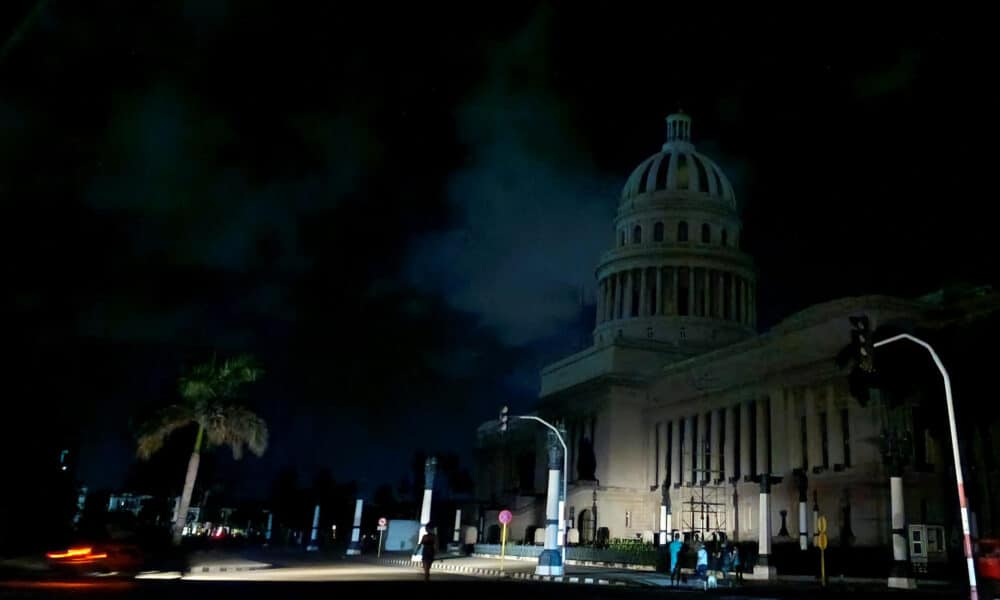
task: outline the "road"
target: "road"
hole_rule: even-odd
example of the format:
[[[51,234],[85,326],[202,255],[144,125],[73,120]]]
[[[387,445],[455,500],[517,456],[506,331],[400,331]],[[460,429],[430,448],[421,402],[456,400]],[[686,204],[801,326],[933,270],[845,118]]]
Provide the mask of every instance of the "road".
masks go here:
[[[11,598],[104,598],[150,600],[177,598],[188,600],[238,598],[328,598],[332,595],[370,597],[426,591],[431,594],[478,600],[494,598],[529,600],[562,596],[624,600],[662,599],[664,594],[681,599],[696,597],[727,598],[829,598],[849,596],[854,600],[870,597],[884,597],[887,591],[884,586],[834,586],[825,592],[811,585],[772,585],[750,584],[735,588],[703,591],[691,588],[679,589],[641,583],[637,578],[629,586],[544,582],[441,570],[432,571],[431,582],[424,582],[422,571],[415,565],[395,566],[343,560],[330,561],[317,558],[307,564],[279,564],[267,569],[234,571],[235,562],[226,563],[226,572],[162,573],[163,579],[105,578],[72,578],[50,574],[22,572],[12,580],[0,581],[0,600]],[[909,600],[954,599],[968,597],[956,591],[922,589],[904,594]],[[468,559],[459,561],[470,566],[489,566],[489,560]],[[530,563],[508,565],[516,572],[530,570]]]

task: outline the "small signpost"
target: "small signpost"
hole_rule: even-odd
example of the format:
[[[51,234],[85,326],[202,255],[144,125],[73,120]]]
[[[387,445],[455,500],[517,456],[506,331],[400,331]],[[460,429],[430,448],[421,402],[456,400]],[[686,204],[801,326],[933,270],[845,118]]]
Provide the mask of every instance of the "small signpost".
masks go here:
[[[817,545],[820,549],[821,582],[821,586],[825,587],[826,583],[825,564],[825,550],[828,546],[827,525],[827,520],[825,516],[819,516],[817,523],[818,536],[817,537]]]
[[[385,517],[381,517],[378,521],[379,540],[378,547],[378,556],[380,559],[383,543],[383,535],[387,528],[388,521]]]
[[[512,514],[510,510],[505,509],[500,512],[498,516],[498,520],[502,524],[501,547],[500,569],[502,573],[504,566],[505,546],[507,537],[507,526],[512,520]]]

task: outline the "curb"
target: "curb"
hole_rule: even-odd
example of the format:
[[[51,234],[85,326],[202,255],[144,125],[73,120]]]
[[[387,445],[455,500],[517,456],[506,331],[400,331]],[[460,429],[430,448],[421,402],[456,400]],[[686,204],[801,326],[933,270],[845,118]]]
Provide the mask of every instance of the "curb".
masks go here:
[[[596,585],[608,585],[625,586],[629,583],[602,578],[575,576],[552,576],[538,575],[531,573],[511,573],[492,568],[470,567],[455,565],[450,565],[445,562],[435,562],[432,566],[432,570],[448,571],[510,579]],[[412,567],[420,564],[413,561],[404,559],[381,559],[372,562],[391,566]]]
[[[193,575],[193,574],[216,573],[236,572],[245,571],[249,571],[269,569],[273,566],[269,564],[261,564],[263,565],[241,566],[207,566],[195,567],[189,570],[186,574]]]

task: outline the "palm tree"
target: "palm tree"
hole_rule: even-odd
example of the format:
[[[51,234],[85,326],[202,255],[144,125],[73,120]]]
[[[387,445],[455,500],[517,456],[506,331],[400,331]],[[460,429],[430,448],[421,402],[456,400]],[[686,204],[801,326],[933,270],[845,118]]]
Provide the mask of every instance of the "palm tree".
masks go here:
[[[241,459],[245,447],[259,457],[267,448],[268,432],[266,422],[251,411],[237,402],[247,384],[254,382],[262,373],[250,355],[241,355],[219,363],[215,360],[197,366],[179,379],[179,391],[182,401],[161,410],[142,427],[137,442],[137,456],[145,461],[161,448],[169,435],[177,430],[196,425],[197,431],[194,447],[189,463],[173,533],[174,544],[179,543],[186,520],[200,461],[200,454],[204,444],[208,446],[229,445],[235,459]]]

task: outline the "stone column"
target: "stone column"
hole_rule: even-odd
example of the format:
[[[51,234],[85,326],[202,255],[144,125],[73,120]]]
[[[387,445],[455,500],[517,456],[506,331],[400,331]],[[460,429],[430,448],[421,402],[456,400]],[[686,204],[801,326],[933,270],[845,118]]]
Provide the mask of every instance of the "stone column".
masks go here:
[[[689,282],[688,295],[688,316],[693,316],[696,314],[695,305],[695,284],[694,267],[688,267],[688,278]]]
[[[684,480],[681,476],[681,459],[680,436],[681,421],[675,418],[671,423],[671,455],[670,459],[671,469],[671,484],[679,484]]]
[[[614,319],[615,299],[613,292],[613,275],[612,275],[605,278],[605,292],[606,296],[605,311],[605,321],[609,321]]]
[[[356,501],[352,531],[350,544],[347,551],[347,555],[361,555],[360,535],[361,523],[362,518],[363,500],[359,498]]]
[[[316,504],[314,511],[314,515],[311,532],[309,545],[307,547],[307,551],[318,551],[318,531],[320,511],[320,505]]]
[[[453,539],[452,541],[453,551],[460,551],[462,546],[461,533],[461,520],[462,510],[460,509],[456,509],[455,520],[453,532]]]
[[[711,460],[709,468],[712,472],[708,478],[713,481],[719,479],[721,473],[723,469],[723,459],[722,442],[720,434],[720,409],[713,409],[710,413],[710,446],[711,450],[710,455]]]
[[[831,467],[836,471],[841,471],[844,467],[845,462],[844,451],[844,434],[840,414],[840,410],[837,405],[837,398],[836,387],[832,383],[828,385],[827,394],[827,404],[828,454]]]
[[[724,272],[719,271],[717,281],[716,307],[716,311],[719,319],[723,319],[725,314],[725,305],[726,297],[725,299]]]
[[[425,464],[425,486],[421,508],[420,523],[421,525],[418,536],[418,543],[427,532],[427,526],[430,521],[432,500],[432,494],[437,462],[436,457],[427,457]],[[413,561],[422,561],[422,555],[415,552],[411,557]]]
[[[611,316],[612,320],[616,320],[622,318],[622,273],[616,273],[612,276],[612,280],[614,289],[612,293],[614,297],[614,304],[611,309]]]
[[[659,316],[663,315],[664,305],[665,305],[663,297],[663,268],[659,266],[656,269],[656,290],[655,292],[656,296],[655,309],[654,311],[655,315]]]
[[[758,536],[758,556],[757,563],[754,567],[754,577],[769,580],[776,578],[776,569],[770,562],[771,539],[771,528],[772,530],[770,503],[770,476],[765,471],[760,477]]]
[[[730,281],[729,296],[728,300],[730,308],[729,312],[730,320],[737,321],[736,308],[736,300],[737,278],[735,274],[730,274]]]
[[[564,572],[561,553],[559,549],[559,533],[561,517],[559,513],[561,490],[562,448],[555,434],[549,432],[548,437],[548,484],[546,508],[546,524],[544,549],[539,557],[536,569],[536,575],[557,576],[562,576]]]
[[[626,272],[625,291],[623,305],[623,318],[627,318],[635,316],[631,313],[633,305],[633,299],[635,282],[634,269],[630,269]]]
[[[750,401],[744,401],[740,403],[740,474],[746,480],[753,477],[753,467],[751,464],[751,435],[750,430],[752,405]]]
[[[797,394],[797,390],[794,389],[789,391],[787,399],[786,424],[786,433],[789,465],[792,470],[803,468],[803,462],[801,440],[801,425],[800,416],[801,406]]]
[[[668,535],[672,528],[671,517],[671,505],[669,493],[670,489],[668,485],[663,485],[661,491],[660,517],[659,522],[660,527],[659,536],[659,545],[663,546],[667,544],[668,540]]]
[[[695,416],[688,416],[685,421],[685,430],[684,434],[685,438],[685,450],[683,456],[683,482],[690,484],[694,484],[694,474],[693,474],[695,451],[694,440],[694,432]]]
[[[909,575],[908,550],[902,476],[902,469],[895,466],[890,466],[890,491],[893,563],[888,580],[888,587],[902,589],[912,589],[916,588],[915,580]]]
[[[773,388],[770,395],[770,429],[768,433],[770,441],[771,455],[771,463],[769,472],[775,475],[782,475],[796,467],[788,463],[787,447],[789,441],[784,432],[786,420],[787,402],[788,395],[784,389]]]
[[[711,317],[711,273],[707,266],[704,270],[704,281],[703,285],[704,289],[703,304],[703,316],[707,317]]]
[[[675,267],[671,267],[671,306],[670,315],[678,315],[679,285],[679,267],[673,266]]]
[[[805,390],[804,405],[805,404],[807,451],[808,451],[807,462],[809,468],[816,472],[816,469],[821,469],[822,463],[822,453],[820,429],[818,414],[816,408],[816,394],[812,389],[807,387]]]
[[[799,544],[800,550],[804,551],[808,549],[808,513],[807,500],[808,478],[804,471],[796,470],[796,481],[798,489],[799,508],[798,512],[799,532]]]
[[[765,397],[761,397],[756,400],[756,466],[754,475],[765,473],[770,473],[768,462],[768,430],[767,426],[768,418],[768,399]]]
[[[596,319],[597,326],[603,322],[603,317],[605,296],[603,286],[603,280],[600,280],[597,285],[595,295],[595,299],[596,307],[595,309]]]
[[[734,407],[730,405],[725,408],[725,424],[724,447],[724,470],[727,479],[734,480],[735,476],[735,460],[736,456],[735,437],[735,411]]]
[[[644,317],[647,315],[647,306],[646,295],[648,291],[647,279],[647,271],[645,267],[638,270],[638,275],[639,299],[638,312],[637,316]]]

